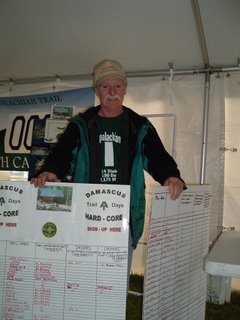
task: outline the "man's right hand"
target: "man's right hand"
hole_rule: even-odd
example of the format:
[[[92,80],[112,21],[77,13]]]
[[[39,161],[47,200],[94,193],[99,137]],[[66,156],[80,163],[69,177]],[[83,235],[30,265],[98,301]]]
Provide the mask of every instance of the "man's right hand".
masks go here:
[[[31,184],[34,184],[35,187],[40,187],[44,186],[46,182],[62,182],[60,181],[62,180],[58,179],[57,175],[51,172],[44,171],[35,178],[32,178],[30,181]]]

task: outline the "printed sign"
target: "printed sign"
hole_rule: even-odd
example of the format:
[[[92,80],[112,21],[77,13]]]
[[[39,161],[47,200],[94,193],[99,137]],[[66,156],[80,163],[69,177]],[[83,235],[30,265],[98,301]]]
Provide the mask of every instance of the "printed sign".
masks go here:
[[[12,181],[0,181],[0,239],[11,240],[19,240],[23,238],[25,232],[24,221],[26,220],[24,212],[20,209],[22,201],[24,191],[26,190],[27,184],[26,182],[22,182],[16,183]]]

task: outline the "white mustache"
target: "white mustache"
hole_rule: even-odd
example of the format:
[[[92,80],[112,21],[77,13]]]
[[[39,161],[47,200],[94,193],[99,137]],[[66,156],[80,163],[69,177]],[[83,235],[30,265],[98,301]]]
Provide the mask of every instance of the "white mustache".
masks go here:
[[[118,95],[106,95],[105,99],[106,97],[106,99],[114,101],[115,100],[120,100],[120,96]]]

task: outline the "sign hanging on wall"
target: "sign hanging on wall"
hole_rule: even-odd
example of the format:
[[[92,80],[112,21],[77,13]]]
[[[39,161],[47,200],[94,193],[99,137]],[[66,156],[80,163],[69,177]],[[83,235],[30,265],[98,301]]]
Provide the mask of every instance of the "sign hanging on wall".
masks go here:
[[[5,97],[0,97],[0,109],[1,113],[0,122],[0,170],[15,171],[29,171],[29,154],[31,149],[32,139],[32,132],[34,121],[40,119],[45,120],[50,117],[54,106],[58,106],[58,108],[70,107],[76,113],[83,109],[84,109],[91,105],[94,105],[94,91],[90,88],[80,88],[82,89],[77,89],[51,93],[25,96]]]

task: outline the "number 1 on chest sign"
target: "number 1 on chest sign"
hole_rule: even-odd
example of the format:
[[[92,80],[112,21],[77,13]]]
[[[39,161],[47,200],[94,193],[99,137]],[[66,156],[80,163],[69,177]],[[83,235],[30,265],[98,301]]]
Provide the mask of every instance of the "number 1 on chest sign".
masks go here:
[[[113,167],[114,165],[114,157],[113,142],[104,142],[105,148],[105,154],[104,159],[105,163],[105,167]]]

